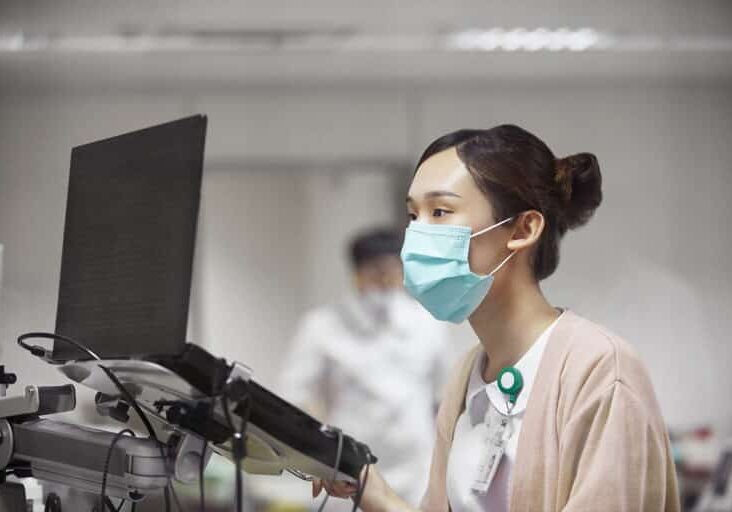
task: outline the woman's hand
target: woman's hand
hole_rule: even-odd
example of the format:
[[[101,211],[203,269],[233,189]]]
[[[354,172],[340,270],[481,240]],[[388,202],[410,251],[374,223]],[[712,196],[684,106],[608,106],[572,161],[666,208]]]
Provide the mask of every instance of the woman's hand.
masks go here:
[[[409,511],[413,509],[397,495],[374,466],[365,466],[361,473],[361,482],[366,482],[359,506],[365,512],[391,512],[397,510]],[[340,498],[355,498],[358,489],[356,484],[343,481],[325,481],[317,479],[312,482],[312,492],[314,499],[325,489],[328,494]],[[366,480],[366,471],[369,475]]]
[[[356,496],[357,489],[356,485],[349,482],[341,481],[327,481],[316,479],[312,481],[312,494],[315,499],[324,488],[329,495],[340,498],[348,498]]]

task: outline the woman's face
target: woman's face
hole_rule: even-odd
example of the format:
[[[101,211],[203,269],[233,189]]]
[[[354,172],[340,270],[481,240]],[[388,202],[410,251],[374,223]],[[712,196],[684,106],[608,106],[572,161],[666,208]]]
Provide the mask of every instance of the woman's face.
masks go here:
[[[484,229],[504,219],[495,219],[492,207],[485,195],[481,192],[467,169],[459,157],[455,148],[450,148],[430,157],[420,165],[410,186],[407,198],[407,209],[410,220],[424,223],[469,226],[473,233]],[[469,262],[472,271],[480,275],[490,274],[510,253],[506,246],[511,234],[510,228],[504,225],[472,239],[470,243]]]

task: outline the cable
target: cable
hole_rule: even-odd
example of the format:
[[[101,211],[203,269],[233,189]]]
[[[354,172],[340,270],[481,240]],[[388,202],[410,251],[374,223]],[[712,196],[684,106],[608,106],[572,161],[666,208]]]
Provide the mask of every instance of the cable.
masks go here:
[[[343,434],[341,429],[334,427],[330,427],[331,431],[337,432],[338,438],[338,442],[335,462],[332,481],[336,482],[338,475],[338,470],[339,470],[341,461],[343,444]],[[317,512],[323,512],[325,506],[329,499],[330,495],[326,492],[325,496],[320,505]]]
[[[164,500],[166,507],[166,512],[170,512],[170,493],[169,484],[165,486],[163,490]]]
[[[56,341],[58,340],[71,345],[88,355],[93,359],[101,361],[101,357],[85,345],[69,337],[53,333],[41,332],[29,332],[18,337],[17,342],[21,347],[30,352],[37,357],[41,357],[51,362],[62,362],[53,359],[50,351],[41,346],[35,345],[28,345],[24,340],[36,338],[49,339]],[[124,397],[127,402],[133,407],[143,423],[150,437],[158,443],[166,468],[168,462],[167,458],[154,430],[147,417],[128,390],[124,387],[111,370],[101,365],[99,365]],[[170,483],[164,488],[164,493],[166,508],[166,512],[170,512],[170,496],[171,490],[179,510],[183,510],[175,492]],[[133,511],[136,505],[133,502]]]
[[[61,341],[73,346],[88,355],[93,359],[100,360],[100,356],[90,349],[81,343],[71,338],[59,334],[43,332],[30,332],[22,335],[17,338],[17,344],[37,357],[42,357],[51,361],[55,361],[49,354],[49,350],[37,345],[28,345],[25,340],[34,338],[49,339],[56,341]]]
[[[229,409],[229,404],[227,390],[222,395],[222,404],[226,420],[233,433],[233,437],[232,446],[234,455],[236,488],[236,508],[237,512],[242,512],[243,508],[243,501],[242,490],[243,484],[241,471],[241,464],[242,460],[245,456],[245,438],[246,427],[251,409],[251,406],[248,394],[245,394],[242,402],[246,405],[244,414],[241,420],[241,425],[239,429],[235,428]]]
[[[99,367],[103,370],[118,389],[125,399],[133,408],[143,423],[150,437],[157,443],[166,468],[170,474],[168,466],[168,459],[148,418],[132,395],[122,384],[110,369],[100,364]],[[164,488],[164,494],[165,508],[166,512],[170,512],[170,495],[172,493],[178,509],[183,510],[175,492],[170,483]]]
[[[99,356],[85,345],[71,338],[52,333],[38,332],[29,332],[18,337],[17,342],[21,347],[29,351],[39,357],[45,357],[48,352],[48,350],[36,345],[32,346],[25,343],[25,340],[35,338],[42,338],[62,341],[70,344],[97,360],[102,360]],[[113,372],[106,367],[100,364],[99,366],[110,379],[120,392],[135,410],[146,428],[151,438],[158,442],[156,434],[145,414],[139,406],[134,398],[113,373]]]
[[[17,344],[37,357],[41,357],[52,362],[59,362],[53,359],[49,350],[37,345],[28,345],[25,341],[29,339],[39,338],[65,342],[96,360],[101,360],[100,356],[83,344],[69,337],[53,333],[39,332],[29,332],[18,337]],[[133,407],[148,431],[151,438],[159,443],[155,432],[146,416],[132,396],[109,369],[99,364],[99,367],[103,370],[129,403]],[[135,436],[134,432],[129,429],[124,429],[115,436],[109,447],[104,469],[100,498],[102,507],[106,506],[114,512],[118,512],[124,504],[124,499],[118,509],[114,508],[111,502],[106,496],[106,484],[112,450],[120,438],[126,433]],[[170,511],[168,497],[166,492],[166,511]],[[161,455],[167,460],[163,451],[160,445]],[[132,508],[133,512],[137,505],[133,502]]]
[[[137,402],[131,394],[122,384],[110,369],[100,364],[99,363],[99,368],[103,370],[120,392],[128,403],[135,411],[143,423],[150,437],[157,443],[167,469],[167,457],[147,416],[142,410]],[[170,499],[168,487],[166,485],[164,492],[165,508],[166,512],[170,512]]]
[[[205,512],[205,472],[206,460],[207,442],[205,437],[201,437],[202,446],[200,454],[198,467],[199,487],[199,512]],[[214,405],[215,405],[215,399],[210,403],[202,401],[198,404],[205,404],[206,406],[203,421],[205,425],[210,421]]]
[[[108,500],[106,493],[106,487],[109,468],[113,448],[122,437],[123,435],[128,434],[135,437],[135,433],[130,429],[123,429],[118,432],[112,440],[108,448],[104,466],[100,494],[100,502],[103,509],[107,504],[105,500]],[[112,512],[116,512],[116,510],[112,506]]]
[[[292,468],[285,468],[286,471],[296,477],[304,481],[308,482],[312,482],[314,479],[313,477],[306,474],[296,469]]]
[[[168,466],[168,459],[152,426],[147,417],[135,399],[123,385],[110,369],[102,365],[98,365],[112,381],[124,397],[127,402],[132,406],[140,418],[148,432],[150,438],[157,442],[162,457],[167,470],[170,473]],[[184,510],[171,483],[167,484],[163,491],[166,512],[170,512],[170,499],[171,493],[176,504],[177,509],[180,511]]]
[[[118,507],[114,507],[114,505],[111,500],[111,499],[105,496],[104,500],[104,504],[105,504],[107,508],[109,508],[111,512],[120,512],[125,504],[125,500],[123,498],[120,503]]]
[[[206,440],[202,437],[202,444],[203,444],[200,458],[199,463],[199,483],[200,505],[200,512],[205,512],[205,483],[204,479],[205,459],[205,455],[207,444]]]
[[[233,433],[232,448],[235,466],[235,476],[236,512],[242,512],[243,507],[241,467],[241,460],[244,456],[241,452],[242,439],[244,427],[236,430],[230,414],[227,394],[225,391],[222,395],[222,405],[227,423]]]
[[[367,464],[366,469],[364,476],[363,483],[360,482],[360,474],[359,476],[359,480],[357,492],[354,498],[354,502],[352,512],[356,512],[359,506],[363,496],[368,479],[370,467],[370,464]]]
[[[235,477],[236,491],[236,512],[243,512],[243,489],[242,464],[243,455],[236,455],[235,468],[236,473]],[[234,435],[234,444],[241,444],[245,443],[242,432],[236,432]]]
[[[153,440],[158,441],[157,436],[146,414],[142,410],[137,402],[131,394],[122,384],[110,369],[100,364],[99,368],[103,370],[120,392],[124,398],[135,411],[143,423],[149,435]]]

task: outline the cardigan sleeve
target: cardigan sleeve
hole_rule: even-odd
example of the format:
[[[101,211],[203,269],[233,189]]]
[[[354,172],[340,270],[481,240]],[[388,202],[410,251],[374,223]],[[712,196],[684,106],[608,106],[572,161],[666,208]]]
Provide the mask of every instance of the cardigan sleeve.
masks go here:
[[[674,465],[671,458],[668,436],[662,422],[654,418],[642,398],[621,381],[616,380],[602,392],[598,394],[569,420],[562,431],[559,448],[559,479],[556,511],[575,512],[591,510],[621,512],[677,512],[680,508]]]
[[[449,445],[438,427],[436,439],[433,451],[428,483],[428,486],[419,507],[423,512],[448,512],[449,508],[446,492],[446,476]]]

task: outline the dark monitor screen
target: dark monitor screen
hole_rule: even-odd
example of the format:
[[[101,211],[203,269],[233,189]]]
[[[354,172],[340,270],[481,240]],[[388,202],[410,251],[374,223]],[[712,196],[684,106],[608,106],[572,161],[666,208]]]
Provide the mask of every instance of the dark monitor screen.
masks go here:
[[[199,208],[206,123],[206,116],[198,115],[72,148],[56,325],[56,333],[73,338],[106,358],[178,353],[185,346],[196,228]],[[78,350],[59,341],[55,341],[53,357],[60,360],[89,358]]]

